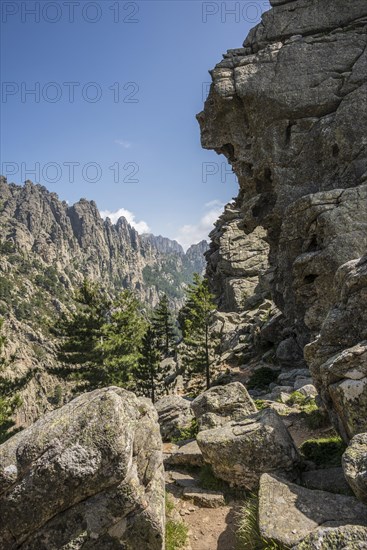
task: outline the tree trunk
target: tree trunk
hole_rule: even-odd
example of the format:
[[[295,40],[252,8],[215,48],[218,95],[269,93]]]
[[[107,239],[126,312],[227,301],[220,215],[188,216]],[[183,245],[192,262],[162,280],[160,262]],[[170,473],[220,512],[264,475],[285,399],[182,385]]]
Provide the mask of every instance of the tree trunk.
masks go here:
[[[209,350],[209,343],[208,326],[206,326],[205,339],[205,348],[206,366],[206,388],[209,389],[210,387],[210,369]]]
[[[155,402],[155,390],[154,375],[152,371],[151,374],[151,393],[153,405]]]

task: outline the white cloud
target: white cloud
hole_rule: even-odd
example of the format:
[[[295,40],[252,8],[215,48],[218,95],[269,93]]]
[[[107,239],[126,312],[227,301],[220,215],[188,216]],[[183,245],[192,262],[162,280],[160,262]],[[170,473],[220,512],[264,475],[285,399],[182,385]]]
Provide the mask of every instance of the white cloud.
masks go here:
[[[130,148],[132,144],[129,142],[125,140],[121,140],[117,139],[119,140],[115,140],[115,143],[126,149],[128,149]]]
[[[120,217],[124,217],[130,225],[134,228],[141,234],[146,233],[150,233],[150,229],[148,225],[145,221],[136,221],[135,214],[123,208],[121,208],[113,212],[106,210],[100,212],[102,218],[109,218],[114,225]]]
[[[217,199],[213,199],[215,200],[210,201],[204,205],[206,209],[207,208],[213,208],[215,207],[223,209],[224,205],[224,203],[221,203],[223,202]]]
[[[208,234],[212,231],[214,224],[222,213],[225,204],[218,200],[214,200],[205,204],[204,207],[206,211],[197,224],[185,225],[179,228],[178,234],[175,238],[183,247],[186,251],[190,245],[195,244],[203,240],[208,240]]]

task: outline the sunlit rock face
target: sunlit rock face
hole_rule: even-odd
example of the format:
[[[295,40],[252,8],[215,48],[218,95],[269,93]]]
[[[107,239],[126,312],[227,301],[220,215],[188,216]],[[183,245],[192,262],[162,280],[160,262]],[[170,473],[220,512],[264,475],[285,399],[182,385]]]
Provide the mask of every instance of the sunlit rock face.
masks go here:
[[[63,407],[47,414],[30,427],[14,436],[0,447],[0,549],[47,550],[93,548],[97,550],[112,548],[163,550],[165,517],[164,504],[164,473],[162,459],[162,446],[156,410],[148,400],[138,398],[132,393],[118,387],[110,387],[81,395]]]
[[[242,47],[229,51],[211,73],[213,82],[203,112],[198,115],[203,147],[225,155],[239,179],[239,194],[233,206],[238,211],[236,225],[238,232],[234,241],[244,251],[260,227],[266,231],[265,239],[269,247],[269,270],[265,271],[273,299],[285,316],[287,325],[292,328],[300,349],[318,336],[331,309],[340,303],[340,289],[333,278],[341,266],[364,255],[367,249],[367,33],[367,3],[363,0],[347,3],[342,0],[309,0],[273,1],[270,11],[264,14],[261,23],[250,32]],[[337,407],[329,392],[329,382],[323,379],[317,366],[313,366],[314,376],[330,411],[339,421],[341,405]],[[220,243],[216,250],[212,249],[223,260],[226,250]],[[216,226],[223,233],[223,222]],[[350,347],[347,340],[340,349]],[[259,282],[263,281],[264,274],[259,273]],[[223,281],[217,288],[225,288]],[[228,219],[227,227],[234,222]]]

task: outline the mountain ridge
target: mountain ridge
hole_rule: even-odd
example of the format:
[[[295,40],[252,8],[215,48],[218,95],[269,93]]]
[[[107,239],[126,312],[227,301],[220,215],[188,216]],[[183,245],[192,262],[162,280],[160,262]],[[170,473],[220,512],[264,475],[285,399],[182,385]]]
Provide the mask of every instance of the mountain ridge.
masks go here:
[[[24,403],[19,413],[18,424],[28,424],[51,407],[57,381],[49,372],[51,367],[56,365],[54,343],[50,329],[61,312],[73,308],[73,292],[85,278],[98,282],[110,297],[127,288],[132,289],[147,309],[155,308],[163,294],[167,294],[172,309],[178,311],[183,304],[186,285],[190,283],[194,272],[203,273],[206,265],[204,254],[208,245],[204,242],[191,246],[187,255],[177,242],[161,236],[141,235],[122,217],[114,224],[108,219],[103,220],[95,202],[83,198],[71,206],[43,186],[27,181],[22,185],[7,182],[6,178],[0,177],[0,315],[4,316],[8,343],[8,354],[15,357],[11,368],[12,377],[20,377],[33,370],[38,373],[23,396]]]

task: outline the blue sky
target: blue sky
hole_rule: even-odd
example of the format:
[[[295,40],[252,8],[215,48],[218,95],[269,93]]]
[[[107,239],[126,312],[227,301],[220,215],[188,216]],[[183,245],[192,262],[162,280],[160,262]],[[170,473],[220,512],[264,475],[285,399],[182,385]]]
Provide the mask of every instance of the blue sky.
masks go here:
[[[26,178],[41,183],[71,203],[82,197],[95,200],[101,212],[110,212],[113,219],[121,212],[142,232],[147,230],[177,239],[186,246],[206,236],[224,204],[238,193],[235,178],[226,168],[225,159],[200,148],[199,128],[194,115],[201,110],[210,78],[208,72],[229,48],[240,47],[249,30],[269,7],[267,1],[203,2],[199,0],[158,1],[152,0],[133,2],[118,0],[86,1],[61,1],[3,0],[2,5],[1,70],[2,88],[1,111],[1,167],[9,181],[20,183]],[[206,162],[216,173],[205,178]]]

